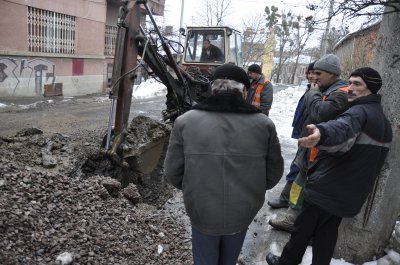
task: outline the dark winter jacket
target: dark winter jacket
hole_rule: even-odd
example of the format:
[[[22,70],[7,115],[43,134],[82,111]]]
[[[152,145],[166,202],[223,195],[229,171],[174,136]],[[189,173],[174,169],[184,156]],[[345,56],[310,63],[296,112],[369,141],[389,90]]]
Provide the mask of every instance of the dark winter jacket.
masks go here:
[[[360,210],[366,198],[370,192],[386,158],[392,138],[392,129],[382,110],[380,103],[381,95],[372,94],[357,99],[351,103],[351,107],[335,120],[316,125],[321,133],[321,139],[319,143],[319,152],[314,163],[310,168],[308,174],[308,181],[305,191],[305,200],[336,216],[347,217],[355,216]]]
[[[263,87],[261,94],[261,98],[260,107],[261,112],[269,116],[269,112],[271,108],[273,101],[273,86],[271,82],[266,80],[266,78],[262,75],[260,79],[257,81],[252,82],[251,87],[248,91],[246,101],[250,104],[253,102],[256,90],[258,85],[262,83]]]
[[[294,115],[292,125],[293,128],[291,137],[295,139],[297,139],[299,138],[303,128],[305,125],[302,123],[300,123],[305,121],[301,119],[301,118],[305,109],[304,102],[305,93],[307,93],[310,88],[310,84],[308,84],[305,92],[301,97],[298,102]]]
[[[183,191],[184,202],[187,213],[191,220],[192,225],[202,232],[209,235],[223,235],[232,234],[246,229],[264,203],[266,189],[271,189],[277,184],[283,173],[283,161],[275,127],[272,121],[265,115],[260,113],[254,106],[247,104],[240,94],[232,94],[226,93],[212,96],[207,99],[176,119],[170,137],[168,149],[164,164],[165,174],[169,183]]]
[[[308,136],[306,125],[310,124],[314,124],[330,120],[335,118],[342,113],[348,108],[348,94],[347,92],[348,88],[346,82],[342,80],[338,80],[327,88],[320,88],[319,90],[311,89],[304,94],[304,109],[298,122],[303,125],[300,137]],[[309,149],[308,149],[299,145],[294,162],[298,167],[305,171],[308,169]]]
[[[208,49],[203,48],[202,51],[200,59],[200,61],[208,62],[221,61],[219,62],[223,61],[223,54],[221,50],[216,46],[212,44],[211,43]]]

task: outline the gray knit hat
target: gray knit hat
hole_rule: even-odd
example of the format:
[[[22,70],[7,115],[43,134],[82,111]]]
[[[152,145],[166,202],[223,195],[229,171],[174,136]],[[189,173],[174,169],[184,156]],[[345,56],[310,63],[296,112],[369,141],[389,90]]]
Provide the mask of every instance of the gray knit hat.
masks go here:
[[[320,70],[337,75],[338,77],[341,73],[340,65],[340,61],[339,59],[336,55],[332,54],[327,54],[315,62],[314,66],[314,70]]]

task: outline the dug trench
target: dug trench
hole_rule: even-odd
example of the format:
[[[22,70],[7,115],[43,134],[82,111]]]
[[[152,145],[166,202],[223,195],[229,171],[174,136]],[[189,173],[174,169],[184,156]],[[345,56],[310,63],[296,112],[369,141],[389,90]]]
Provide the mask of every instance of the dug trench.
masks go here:
[[[143,162],[140,157],[132,157],[128,159],[135,167],[122,168],[105,156],[101,146],[103,136],[96,131],[68,135],[56,133],[47,133],[35,128],[28,128],[20,131],[13,137],[0,137],[0,233],[2,237],[0,244],[0,264],[54,264],[61,253],[70,254],[76,264],[191,264],[190,238],[179,219],[183,212],[170,211],[164,207],[166,202],[172,198],[174,189],[165,182],[162,165],[166,150],[167,143],[162,144],[161,155],[154,171],[147,173],[138,172],[137,165]],[[122,147],[125,152],[135,154],[146,146],[168,136],[170,129],[165,125],[143,116],[138,116],[130,123],[125,143]]]

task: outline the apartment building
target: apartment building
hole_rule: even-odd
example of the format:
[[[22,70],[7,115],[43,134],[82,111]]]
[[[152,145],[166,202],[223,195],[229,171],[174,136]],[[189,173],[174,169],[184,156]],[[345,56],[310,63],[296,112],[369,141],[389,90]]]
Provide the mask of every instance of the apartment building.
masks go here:
[[[61,95],[68,96],[73,96],[104,92],[107,88],[112,70],[115,40],[116,36],[118,12],[122,0],[0,0],[0,97],[11,97],[15,96],[28,97]],[[148,1],[154,15],[163,15],[165,0]]]

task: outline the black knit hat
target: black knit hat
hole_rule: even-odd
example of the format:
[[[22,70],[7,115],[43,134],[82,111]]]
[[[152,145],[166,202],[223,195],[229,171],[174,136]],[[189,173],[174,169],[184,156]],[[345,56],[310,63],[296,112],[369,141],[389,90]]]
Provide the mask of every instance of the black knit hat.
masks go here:
[[[314,70],[314,65],[316,61],[311,62],[309,65],[308,65],[306,73],[307,73],[312,70]]]
[[[262,74],[262,71],[260,66],[256,64],[253,64],[248,67],[248,72],[254,72],[252,73]]]
[[[225,64],[216,68],[213,75],[213,80],[220,79],[227,79],[236,81],[241,83],[245,85],[246,88],[250,88],[250,82],[248,77],[245,71],[241,68],[232,64]]]
[[[377,71],[372,68],[368,67],[362,67],[364,68],[359,68],[354,71],[350,74],[350,78],[352,76],[357,76],[363,79],[366,84],[368,89],[374,94],[376,94],[381,87],[382,85],[382,80],[380,75]]]

